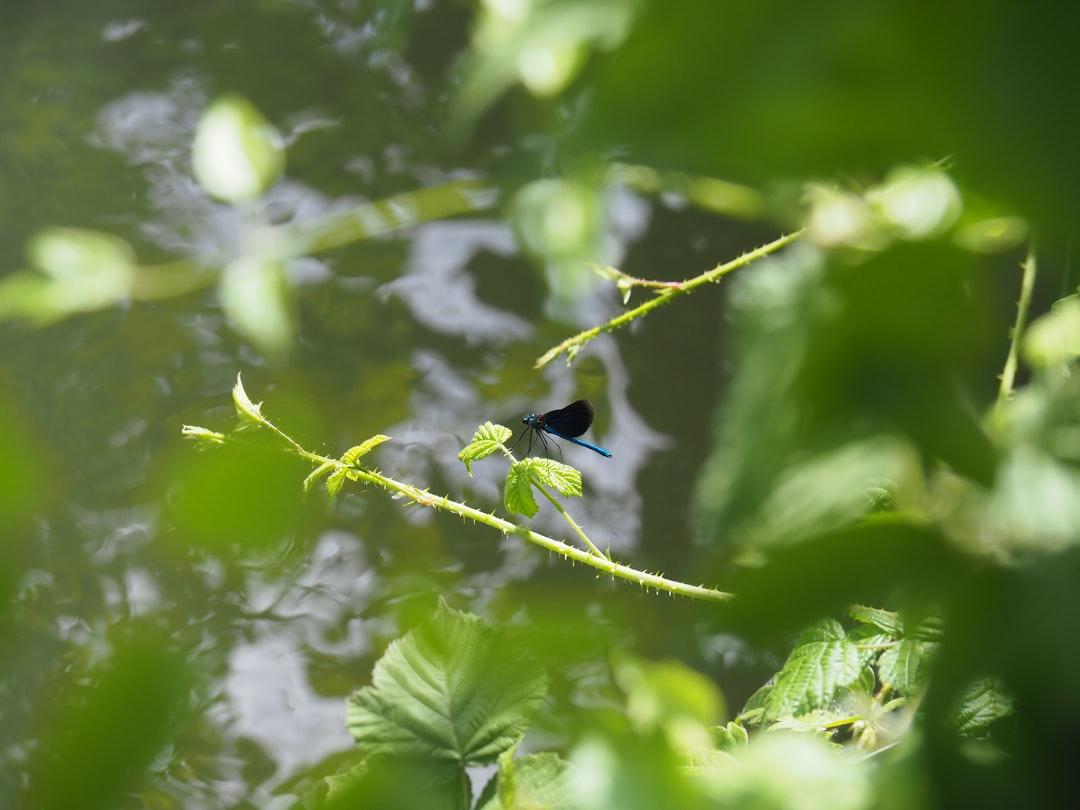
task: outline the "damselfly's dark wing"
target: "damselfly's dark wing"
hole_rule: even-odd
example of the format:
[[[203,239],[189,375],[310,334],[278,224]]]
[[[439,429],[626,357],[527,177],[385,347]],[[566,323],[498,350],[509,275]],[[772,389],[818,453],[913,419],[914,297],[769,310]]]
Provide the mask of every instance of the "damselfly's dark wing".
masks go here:
[[[580,399],[562,408],[544,413],[538,420],[542,426],[546,426],[557,433],[567,437],[576,437],[582,435],[590,426],[594,417],[593,405],[588,400]]]

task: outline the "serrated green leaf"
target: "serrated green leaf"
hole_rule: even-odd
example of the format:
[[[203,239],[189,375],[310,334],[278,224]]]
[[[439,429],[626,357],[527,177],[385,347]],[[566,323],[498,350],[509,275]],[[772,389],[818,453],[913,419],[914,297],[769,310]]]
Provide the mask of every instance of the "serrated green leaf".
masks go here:
[[[471,477],[471,463],[487,456],[499,450],[513,435],[511,430],[501,425],[486,422],[478,428],[472,440],[458,455],[459,460],[465,463],[468,472]]]
[[[359,445],[351,448],[344,453],[340,460],[343,465],[352,465],[359,459],[383,443],[390,440],[390,437],[383,434],[378,434],[366,440]]]
[[[475,616],[452,610],[441,600],[432,619],[391,644],[374,669],[372,684],[353,693],[347,704],[348,728],[366,755],[386,755],[474,765],[493,763],[499,754],[519,742],[547,691],[546,677],[532,657],[510,648],[506,637]]]
[[[902,694],[911,695],[926,682],[933,657],[940,645],[933,643],[904,638],[894,646],[882,653],[877,662],[878,679]]]
[[[830,619],[821,621],[802,633],[783,668],[776,676],[766,707],[767,720],[778,720],[797,716],[828,705],[841,689],[849,687],[859,679],[862,669],[859,649],[847,637],[840,623]]]
[[[208,194],[226,202],[239,203],[255,200],[279,177],[285,165],[285,155],[281,136],[246,98],[235,95],[225,95],[214,100],[204,112],[198,124],[193,145],[193,170],[199,183]]]
[[[308,493],[315,484],[325,475],[336,467],[335,463],[329,461],[323,463],[309,474],[305,479],[302,486],[305,493]]]
[[[292,298],[282,263],[254,256],[245,255],[233,261],[225,268],[219,289],[222,305],[231,325],[262,352],[273,359],[280,360],[286,357],[292,349],[296,330]]]
[[[251,422],[261,423],[265,421],[262,414],[262,403],[253,403],[244,388],[244,384],[240,377],[239,370],[236,374],[236,385],[233,386],[232,393],[233,403],[236,407],[236,411],[242,419],[245,419]]]
[[[582,484],[581,473],[576,469],[566,464],[545,458],[527,458],[521,462],[542,485],[556,489],[561,495],[581,497],[582,493]]]
[[[538,505],[532,490],[532,479],[529,472],[528,464],[524,461],[519,461],[512,464],[507,475],[504,497],[505,506],[510,512],[532,518],[538,511]]]
[[[563,810],[579,806],[574,800],[568,778],[571,765],[553,753],[534,754],[515,759],[508,752],[499,758],[499,771],[497,777],[497,792],[485,790],[477,805],[477,810]]]
[[[950,719],[959,733],[972,736],[985,732],[993,722],[1014,713],[1013,699],[1005,693],[1001,684],[986,677],[975,682],[956,699],[950,713]]]
[[[328,775],[324,779],[328,786],[327,799],[334,799],[342,794],[346,794],[356,787],[366,775],[370,768],[368,761],[363,760],[352,767],[340,773]]]
[[[346,479],[347,474],[345,469],[341,467],[337,467],[331,475],[327,478],[326,487],[328,495],[331,501],[334,500],[339,493]]]
[[[903,628],[903,621],[897,613],[863,605],[858,605],[848,609],[848,614],[857,621],[874,626],[893,637],[897,637],[901,635]]]

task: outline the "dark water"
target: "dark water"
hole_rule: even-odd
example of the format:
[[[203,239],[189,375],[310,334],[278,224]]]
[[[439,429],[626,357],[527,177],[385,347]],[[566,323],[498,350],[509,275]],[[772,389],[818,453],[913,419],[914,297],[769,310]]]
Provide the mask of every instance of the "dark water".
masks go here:
[[[568,625],[597,625],[613,640],[654,656],[674,655],[720,675],[720,660],[699,640],[687,604],[605,581],[489,531],[354,486],[331,508],[313,498],[272,546],[221,553],[191,544],[173,522],[171,504],[194,449],[180,438],[180,425],[232,426],[231,388],[239,371],[251,396],[310,449],[335,454],[379,431],[395,439],[379,450],[379,467],[390,475],[498,511],[505,467],[493,459],[478,464],[470,480],[455,454],[487,419],[518,428],[521,415],[589,397],[598,411],[590,436],[614,453],[611,461],[568,446],[564,458],[584,471],[586,496],[571,508],[596,543],[640,567],[696,583],[688,494],[707,446],[711,415],[723,384],[723,288],[709,289],[654,314],[635,329],[598,339],[568,369],[561,361],[539,373],[531,365],[551,345],[622,310],[615,290],[589,281],[572,301],[556,296],[519,247],[500,209],[422,225],[297,262],[290,270],[300,308],[300,346],[290,363],[274,367],[227,326],[213,290],[81,315],[44,328],[0,323],[0,393],[7,461],[0,469],[23,495],[4,534],[13,607],[4,618],[0,805],[21,780],[20,765],[42,741],[49,707],[82,672],[105,658],[126,624],[145,621],[177,643],[195,676],[191,711],[139,801],[157,807],[265,806],[272,792],[334,753],[351,750],[342,700],[365,681],[384,645],[443,596],[498,622],[560,609]],[[288,140],[288,174],[271,192],[272,209],[282,222],[471,175],[496,184],[542,174],[528,140],[502,107],[482,122],[468,145],[450,150],[440,133],[454,61],[468,42],[465,4],[282,2],[7,2],[0,14],[0,273],[21,268],[26,241],[50,224],[99,229],[130,240],[145,264],[191,255],[209,263],[234,251],[239,225],[232,211],[205,198],[191,179],[188,149],[203,105],[223,91],[245,94]],[[611,199],[610,262],[642,278],[689,278],[767,237],[679,206],[622,192]],[[555,512],[545,508],[533,524],[565,537]],[[556,673],[555,694],[569,701],[578,683]]]

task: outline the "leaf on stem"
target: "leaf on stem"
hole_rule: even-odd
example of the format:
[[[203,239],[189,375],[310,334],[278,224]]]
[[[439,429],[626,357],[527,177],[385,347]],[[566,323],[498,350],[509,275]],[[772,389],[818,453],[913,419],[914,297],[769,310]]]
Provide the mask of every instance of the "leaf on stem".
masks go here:
[[[509,469],[506,481],[504,500],[506,507],[510,512],[532,518],[538,511],[538,506],[532,491],[533,482],[529,470],[528,460],[514,462]]]
[[[466,466],[471,477],[471,463],[492,454],[504,446],[513,434],[510,429],[502,425],[494,424],[489,421],[478,427],[471,442],[459,453],[458,457]]]
[[[375,666],[371,685],[354,692],[347,702],[347,726],[367,756],[384,755],[471,766],[494,763],[498,756],[521,741],[533,716],[547,692],[546,677],[531,655],[511,648],[505,636],[475,616],[453,610],[441,599],[432,619],[392,643]]]
[[[202,427],[197,426],[183,425],[181,432],[184,437],[195,439],[198,443],[199,447],[214,446],[220,445],[225,443],[226,439],[225,435]]]
[[[526,468],[540,484],[556,489],[561,495],[579,497],[583,494],[581,472],[569,465],[545,458],[529,458],[522,461]]]
[[[317,484],[320,479],[337,466],[332,461],[327,461],[311,472],[305,479],[302,486],[305,495]]]
[[[238,372],[237,381],[232,390],[233,400],[238,413],[242,419],[258,424],[264,423],[265,419],[261,413],[261,403],[256,404],[251,401],[242,385],[241,374],[242,373]]]
[[[381,434],[376,434],[358,445],[351,448],[343,454],[340,460],[343,465],[354,465],[356,461],[384,442],[389,441],[391,437]]]

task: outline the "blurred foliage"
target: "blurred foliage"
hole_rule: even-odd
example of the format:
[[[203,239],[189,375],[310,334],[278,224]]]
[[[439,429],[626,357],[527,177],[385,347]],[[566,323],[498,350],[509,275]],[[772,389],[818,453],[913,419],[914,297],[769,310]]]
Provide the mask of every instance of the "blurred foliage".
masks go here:
[[[1064,244],[1078,212],[1080,107],[1070,102],[1080,81],[1073,45],[1080,12],[1063,4],[883,2],[633,2],[629,0],[490,0],[477,11],[472,46],[450,73],[458,91],[439,126],[481,142],[493,120],[510,121],[525,143],[527,171],[508,209],[524,247],[544,264],[557,295],[582,295],[596,280],[568,269],[604,248],[607,191],[624,186],[678,196],[704,208],[806,231],[797,245],[736,277],[730,291],[733,371],[694,498],[703,577],[739,594],[732,604],[700,608],[716,629],[783,652],[774,675],[726,725],[723,696],[709,679],[685,666],[611,654],[602,700],[565,724],[554,751],[513,756],[547,693],[547,675],[480,619],[440,607],[434,619],[390,646],[350,704],[351,726],[366,759],[339,774],[308,804],[458,808],[473,805],[465,765],[497,764],[497,774],[474,803],[485,807],[696,808],[1063,806],[1080,792],[1072,757],[1080,735],[1080,652],[1069,633],[1080,621],[1080,394],[1077,306]],[[285,166],[279,136],[246,99],[229,95],[211,106],[195,139],[195,174],[207,194],[254,215],[237,254],[206,274],[190,263],[140,268],[127,241],[99,231],[51,227],[28,241],[28,269],[7,275],[0,287],[0,316],[43,324],[127,301],[171,297],[220,280],[220,300],[232,326],[264,356],[286,362],[298,327],[286,262],[417,222],[487,209],[495,197],[488,187],[450,182],[287,228],[271,227],[257,207]],[[107,807],[130,798],[175,733],[191,694],[187,664],[155,628],[128,628],[92,661],[52,670],[50,712],[35,716],[34,745],[20,750],[25,807]],[[221,556],[271,551],[302,511],[294,462],[255,443],[191,457],[168,495],[179,547]],[[1066,265],[1060,302],[1019,335],[1028,373],[994,402],[992,380],[1005,358],[1018,275],[1002,271],[1034,232],[1053,265]],[[0,514],[22,530],[47,477],[14,416],[6,413]],[[402,2],[386,9],[372,29],[404,48],[421,6]],[[292,62],[236,51],[247,69],[297,72]],[[5,603],[35,588],[5,572],[0,587]],[[23,571],[24,542],[6,544],[5,571]],[[535,636],[558,638],[558,622],[533,618]],[[527,514],[531,489],[513,499]]]

